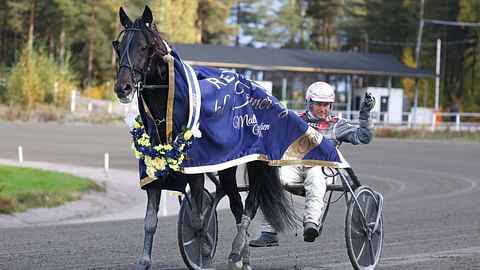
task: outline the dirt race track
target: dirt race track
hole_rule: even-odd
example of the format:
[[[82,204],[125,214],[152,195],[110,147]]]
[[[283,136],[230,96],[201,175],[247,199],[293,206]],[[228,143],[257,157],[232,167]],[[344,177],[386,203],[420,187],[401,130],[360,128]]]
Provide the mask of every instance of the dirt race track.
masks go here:
[[[384,228],[385,232],[384,249],[378,269],[480,269],[480,174],[479,170],[480,144],[382,139],[376,139],[370,146],[341,146],[342,152],[365,184],[382,193],[384,197]],[[136,219],[70,224],[0,228],[0,269],[135,269],[140,256],[143,234],[143,220]],[[107,127],[75,126],[51,124],[22,124],[0,123],[0,159],[16,159],[18,145],[22,145],[25,151],[25,159],[52,163],[103,167],[103,152],[110,152],[112,168],[134,171],[136,163],[130,152],[127,127]],[[345,203],[343,197],[331,207],[322,236],[313,243],[303,243],[302,230],[281,234],[280,247],[252,249],[252,262],[254,269],[352,269],[346,251],[344,231]],[[160,219],[153,249],[153,269],[186,269],[177,246],[176,230],[176,216]],[[226,269],[226,260],[235,228],[232,214],[222,209],[219,213],[219,238],[215,260],[217,269]],[[250,228],[250,237],[256,237],[259,232],[257,217]],[[296,198],[296,209],[301,213],[301,198]]]

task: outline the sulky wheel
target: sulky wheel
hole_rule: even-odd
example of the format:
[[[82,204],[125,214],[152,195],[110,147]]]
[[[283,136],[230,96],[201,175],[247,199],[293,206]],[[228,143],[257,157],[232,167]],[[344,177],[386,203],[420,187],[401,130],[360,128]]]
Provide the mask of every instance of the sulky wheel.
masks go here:
[[[345,233],[348,256],[354,268],[358,270],[370,270],[375,268],[379,262],[383,245],[383,219],[382,214],[377,218],[379,212],[382,208],[383,200],[381,203],[379,198],[373,190],[365,186],[361,186],[355,190],[356,202],[353,195],[350,200],[348,206],[345,223]],[[376,225],[378,219],[378,225]]]
[[[193,229],[190,222],[191,210],[189,200],[185,197],[182,201],[178,216],[177,226],[178,242],[182,258],[188,268],[196,270],[198,269],[202,269],[203,261],[201,250],[201,238],[204,237],[207,245],[210,250],[210,258],[213,258],[216,250],[218,235],[218,225],[216,209],[212,209],[212,197],[208,191],[204,190],[202,210],[205,218],[206,229],[204,234]],[[190,192],[185,196],[190,197]]]

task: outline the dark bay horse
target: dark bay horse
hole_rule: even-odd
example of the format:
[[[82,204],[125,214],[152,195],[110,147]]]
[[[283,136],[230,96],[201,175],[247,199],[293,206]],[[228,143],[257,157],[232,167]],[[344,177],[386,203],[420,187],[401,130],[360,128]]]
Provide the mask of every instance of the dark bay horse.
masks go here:
[[[173,69],[168,63],[173,60],[170,54],[170,47],[153,23],[153,16],[149,7],[145,6],[144,13],[133,22],[127,15],[122,7],[119,11],[120,21],[124,28],[119,37],[113,44],[119,58],[119,64],[115,86],[115,92],[121,103],[127,103],[131,102],[136,92],[142,121],[154,123],[152,127],[146,127],[158,143],[165,145],[172,143],[172,138],[165,120],[168,116],[166,111],[174,109],[168,107],[168,87],[176,82],[169,77]],[[232,242],[232,248],[228,261],[229,269],[250,269],[247,230],[259,207],[274,227],[280,231],[294,227],[296,218],[288,198],[280,183],[276,167],[268,166],[266,161],[252,161],[247,163],[247,167],[249,179],[249,192],[245,202],[245,210],[238,191],[235,177],[237,168],[233,166],[218,172],[220,183],[230,200],[230,207],[237,224],[237,233]],[[189,185],[192,197],[192,226],[201,235],[205,230],[203,214],[201,210],[203,195],[204,175],[200,173],[188,174],[182,173],[180,165],[180,170],[171,168],[160,175],[155,175],[141,188],[146,189],[148,200],[144,224],[145,235],[142,256],[139,263],[139,269],[148,269],[151,265],[151,256],[153,237],[157,227],[157,216],[161,194],[161,190],[166,188],[167,177],[184,178]],[[213,268],[213,263],[210,257],[211,246],[208,239],[204,239],[202,245],[203,269]],[[139,165],[146,161],[140,158]],[[195,159],[195,155],[188,158]],[[190,143],[195,144],[195,139]]]

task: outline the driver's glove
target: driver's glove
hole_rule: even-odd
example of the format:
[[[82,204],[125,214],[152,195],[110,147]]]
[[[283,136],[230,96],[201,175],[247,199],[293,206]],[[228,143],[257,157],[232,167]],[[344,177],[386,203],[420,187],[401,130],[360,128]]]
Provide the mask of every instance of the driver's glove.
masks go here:
[[[361,128],[369,130],[371,132],[373,129],[373,123],[370,116],[370,112],[374,107],[376,103],[375,100],[374,96],[370,93],[366,92],[365,95],[363,102],[361,103],[359,115],[359,120],[360,126]]]
[[[370,112],[375,106],[376,102],[374,96],[370,93],[366,92],[365,95],[364,99],[360,107],[360,112]]]

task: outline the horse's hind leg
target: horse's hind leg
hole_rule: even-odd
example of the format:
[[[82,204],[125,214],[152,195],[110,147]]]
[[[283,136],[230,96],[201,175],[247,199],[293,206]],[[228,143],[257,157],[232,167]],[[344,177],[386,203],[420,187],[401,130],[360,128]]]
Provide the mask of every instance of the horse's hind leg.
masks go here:
[[[232,252],[229,257],[229,265],[230,269],[238,269],[247,270],[251,269],[249,257],[250,257],[249,247],[244,243],[248,243],[247,229],[245,229],[245,222],[242,223],[243,205],[241,197],[239,193],[236,178],[236,171],[237,167],[232,167],[227,169],[226,169],[219,172],[220,183],[224,191],[229,198],[230,204],[230,208],[235,218],[237,226],[237,235],[235,239],[232,243]],[[240,240],[243,234],[244,240]]]
[[[241,223],[237,225],[237,233],[232,243],[232,249],[228,261],[228,265],[229,269],[234,270],[243,269],[243,263],[249,263],[249,257],[246,262],[242,259],[243,255],[249,255],[247,234],[248,228],[252,220],[247,216],[243,214]],[[247,248],[245,251],[245,246]]]
[[[258,194],[260,186],[261,187],[258,181],[253,181],[251,180],[256,179],[249,174],[250,181],[249,186],[250,191],[246,199],[245,204],[245,208],[244,213],[242,217],[241,223],[237,225],[237,234],[234,239],[232,243],[232,249],[230,254],[228,263],[229,269],[234,270],[247,270],[251,269],[249,256],[250,254],[248,243],[248,229],[252,220],[256,213],[256,211],[259,206],[259,199]],[[255,170],[256,163],[248,163],[247,166],[248,170],[254,172]]]
[[[153,242],[153,238],[157,228],[157,224],[158,220],[157,214],[159,209],[159,204],[161,196],[161,186],[160,179],[149,184],[146,188],[148,201],[147,200],[147,205],[146,214],[144,220],[144,240],[143,251],[142,256],[139,263],[139,269],[149,269],[151,265],[151,254]]]
[[[249,187],[250,191],[246,199],[245,204],[245,209],[242,218],[244,221],[245,230],[239,230],[239,239],[243,233],[244,235],[244,241],[237,241],[237,247],[242,247],[240,253],[243,264],[241,266],[241,270],[251,270],[250,257],[250,248],[248,244],[248,229],[251,221],[255,216],[260,203],[258,195],[262,186],[259,180],[255,180],[257,176],[249,176],[250,180],[251,179]],[[254,167],[262,164],[257,162],[253,162],[246,164],[249,171],[258,173],[257,169]]]
[[[243,211],[243,206],[242,199],[239,193],[236,180],[236,171],[237,167],[232,167],[224,170],[219,171],[219,178],[221,186],[224,191],[229,199],[231,212],[232,212],[236,220],[236,224],[240,224],[241,222]]]

